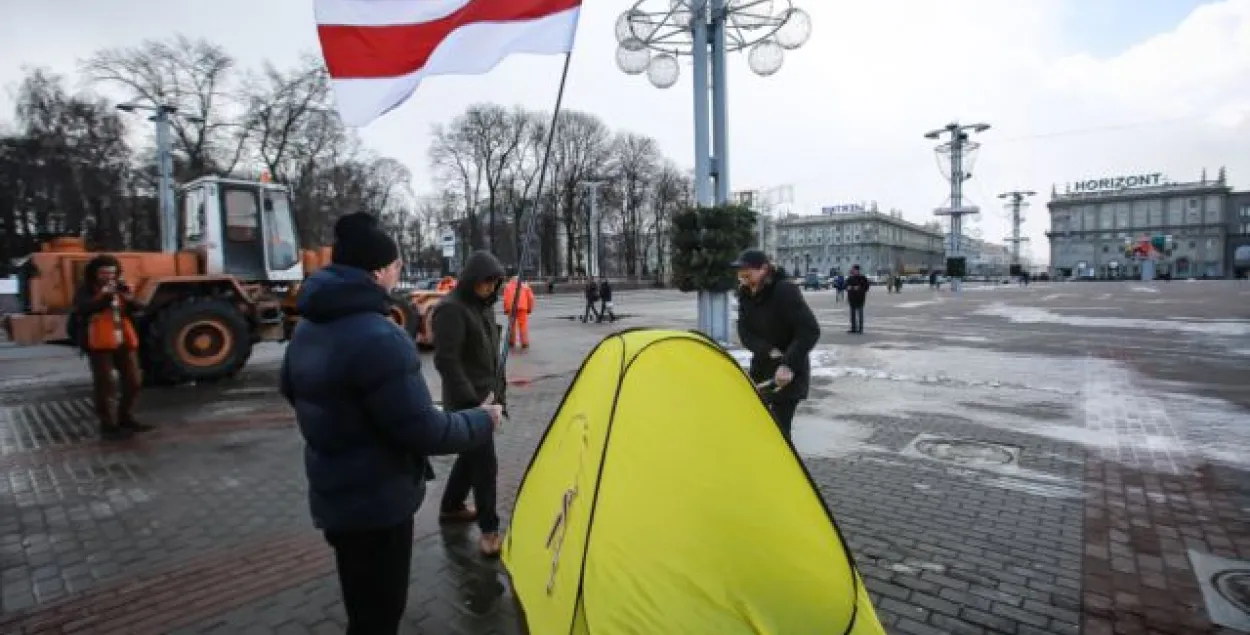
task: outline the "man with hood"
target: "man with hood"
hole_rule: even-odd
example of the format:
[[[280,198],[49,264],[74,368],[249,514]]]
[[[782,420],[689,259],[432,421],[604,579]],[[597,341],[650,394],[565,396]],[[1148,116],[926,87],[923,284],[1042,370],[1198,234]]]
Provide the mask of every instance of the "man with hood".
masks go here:
[[[472,406],[493,395],[498,404],[506,404],[506,389],[500,367],[501,331],[494,308],[506,273],[500,262],[489,251],[475,251],[467,260],[451,293],[441,299],[433,317],[434,364],[441,376],[443,407],[452,410]],[[500,553],[500,521],[496,507],[496,496],[498,464],[493,441],[458,455],[449,475],[441,503],[440,518],[443,522],[477,522],[480,531],[479,550],[484,556],[493,557]],[[471,490],[475,505],[464,503]]]
[[[281,367],[280,391],[293,407],[305,444],[304,457],[312,519],[333,548],[350,634],[396,634],[407,600],[415,514],[425,494],[427,456],[462,452],[490,443],[501,416],[501,407],[485,399],[461,408],[438,409],[431,398],[413,339],[389,318],[390,294],[403,270],[396,245],[371,216],[363,212],[345,216],[336,223],[331,265],[312,273],[303,286],[296,302],[302,318],[294,330]]]
[[[760,390],[761,395],[785,438],[790,441],[792,421],[799,403],[808,397],[810,378],[810,353],[820,338],[820,326],[798,286],[785,280],[783,272],[777,270],[762,251],[750,249],[743,252],[733,265],[737,269],[740,284],[737,329],[741,344],[752,353],[749,374]]]

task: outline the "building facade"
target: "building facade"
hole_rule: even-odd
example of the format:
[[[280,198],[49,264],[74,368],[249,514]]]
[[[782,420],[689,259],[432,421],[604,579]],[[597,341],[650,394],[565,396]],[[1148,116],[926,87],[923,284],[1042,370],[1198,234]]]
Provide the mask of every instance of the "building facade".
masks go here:
[[[1241,279],[1250,278],[1250,192],[1235,192],[1230,194],[1227,209],[1228,220],[1226,257],[1230,267],[1230,277]]]
[[[884,274],[889,272],[924,273],[941,269],[944,265],[944,237],[941,231],[904,220],[898,212],[886,213],[858,206],[839,206],[819,215],[791,215],[776,221],[774,254],[777,263],[796,274],[815,271],[826,275],[835,269],[844,274],[857,263],[865,274]]]
[[[1230,225],[1227,214],[1233,193],[1221,168],[1218,178],[1208,181],[1204,170],[1202,179],[1192,182],[1169,182],[1159,174],[1087,180],[1069,184],[1061,194],[1056,187],[1049,203],[1050,229],[1046,234],[1050,241],[1051,269],[1056,276],[1092,279],[1116,279],[1141,277],[1141,264],[1124,253],[1128,242],[1156,236],[1172,236],[1172,252],[1163,254],[1155,264],[1155,274],[1181,278],[1222,278],[1232,274],[1227,248]]]

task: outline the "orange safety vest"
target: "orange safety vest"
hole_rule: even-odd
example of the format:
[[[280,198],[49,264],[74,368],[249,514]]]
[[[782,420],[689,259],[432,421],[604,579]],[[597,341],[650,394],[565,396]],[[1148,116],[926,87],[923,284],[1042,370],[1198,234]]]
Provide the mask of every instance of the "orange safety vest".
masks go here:
[[[120,349],[137,350],[139,343],[139,338],[130,319],[126,314],[126,301],[117,296],[113,305],[91,316],[88,323],[86,348],[90,351],[114,351]]]
[[[533,291],[527,283],[521,283],[521,292],[518,302],[519,312],[528,314],[532,312],[535,301]],[[512,303],[516,295],[517,278],[513,278],[505,287],[503,291],[503,300],[504,312],[509,315],[512,314]]]

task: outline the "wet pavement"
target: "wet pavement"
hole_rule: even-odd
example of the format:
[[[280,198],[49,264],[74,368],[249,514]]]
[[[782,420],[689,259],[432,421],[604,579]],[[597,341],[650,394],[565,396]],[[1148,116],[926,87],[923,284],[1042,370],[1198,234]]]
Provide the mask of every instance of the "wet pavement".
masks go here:
[[[808,295],[825,331],[815,355],[813,396],[796,418],[795,442],[852,547],[883,622],[891,633],[1123,633],[1239,633],[1250,621],[1250,357],[1250,285],[1226,282],[1036,284],[1028,288],[968,286],[959,296],[911,286],[898,296],[872,291],[865,335],[847,335],[844,311],[827,291]],[[0,633],[340,633],[343,620],[329,549],[308,524],[299,436],[275,389],[281,346],[260,347],[246,373],[227,383],[150,391],[144,395],[143,416],[161,428],[133,442],[103,446],[94,440],[83,361],[64,349],[0,346]],[[624,319],[614,325],[579,324],[582,302],[575,297],[542,298],[531,323],[533,347],[509,361],[511,423],[499,439],[501,506],[505,512],[539,436],[583,356],[603,336],[624,326],[692,327],[693,298],[670,292],[623,292],[615,302]],[[439,476],[420,511],[406,629],[410,633],[517,633],[515,617],[498,564],[477,557],[473,530],[440,530],[431,512],[450,464],[446,458],[434,462]]]

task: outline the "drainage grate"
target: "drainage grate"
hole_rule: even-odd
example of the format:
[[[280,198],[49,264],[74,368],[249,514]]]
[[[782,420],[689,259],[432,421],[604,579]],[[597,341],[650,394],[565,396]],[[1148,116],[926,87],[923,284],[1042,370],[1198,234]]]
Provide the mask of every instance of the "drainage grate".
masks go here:
[[[967,466],[987,466],[1015,464],[1018,458],[1019,448],[1012,446],[968,439],[946,438],[927,435],[920,435],[904,450],[904,454],[916,454],[946,462]]]
[[[1188,554],[1202,592],[1209,618],[1214,623],[1221,626],[1250,632],[1250,562],[1233,560],[1191,550]]]

